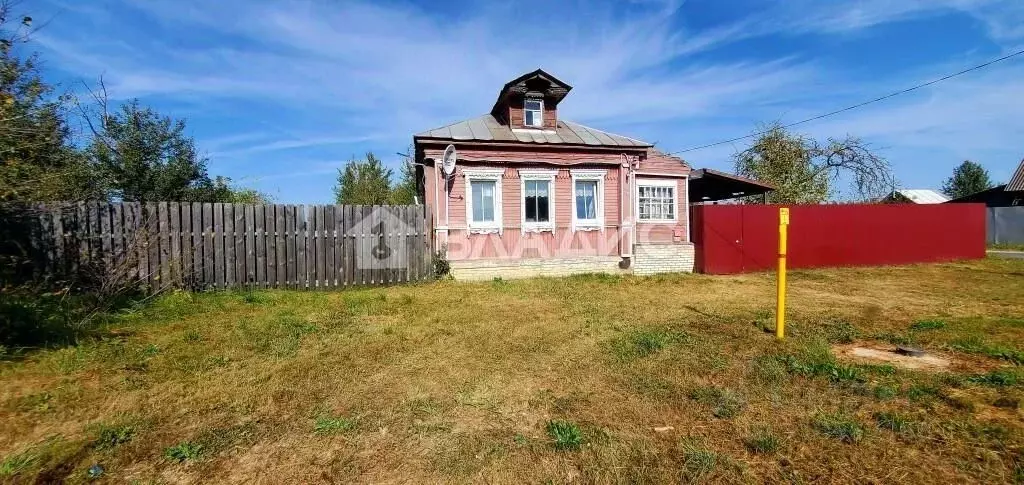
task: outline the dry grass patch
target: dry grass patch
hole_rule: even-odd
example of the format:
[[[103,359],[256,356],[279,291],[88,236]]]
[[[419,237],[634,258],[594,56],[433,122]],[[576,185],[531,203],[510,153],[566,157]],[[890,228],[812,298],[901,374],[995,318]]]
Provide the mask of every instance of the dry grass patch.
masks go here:
[[[0,367],[0,482],[85,481],[91,464],[101,463],[110,481],[265,483],[299,482],[592,483],[877,481],[932,482],[1009,482],[1021,478],[1024,444],[1020,404],[1024,386],[1020,357],[1024,341],[1024,261],[986,260],[942,265],[798,271],[791,277],[791,338],[779,344],[769,332],[774,291],[772,275],[623,277],[587,276],[464,284],[449,282],[328,293],[279,291],[168,294],[146,307],[116,317],[102,337],[59,349],[35,352]],[[974,367],[925,372],[838,358],[832,347],[864,341],[905,342],[980,364]]]

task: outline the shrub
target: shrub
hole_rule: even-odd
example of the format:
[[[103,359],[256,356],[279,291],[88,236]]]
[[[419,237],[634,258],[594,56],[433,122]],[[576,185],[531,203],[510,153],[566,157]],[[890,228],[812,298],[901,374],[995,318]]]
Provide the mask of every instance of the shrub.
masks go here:
[[[449,276],[451,271],[451,265],[447,258],[447,245],[443,245],[439,250],[434,253],[432,260],[433,273],[435,278],[442,279]]]
[[[554,447],[559,450],[576,450],[580,448],[582,444],[582,433],[578,425],[569,421],[559,420],[553,420],[548,422],[546,429],[549,436],[553,441]]]
[[[813,419],[813,427],[825,435],[839,440],[846,443],[854,443],[858,442],[863,438],[865,431],[862,425],[853,417],[841,412],[835,413],[819,413]]]
[[[203,452],[203,448],[200,444],[191,442],[183,442],[165,449],[164,456],[173,461],[180,463],[187,461],[194,461],[201,457]]]

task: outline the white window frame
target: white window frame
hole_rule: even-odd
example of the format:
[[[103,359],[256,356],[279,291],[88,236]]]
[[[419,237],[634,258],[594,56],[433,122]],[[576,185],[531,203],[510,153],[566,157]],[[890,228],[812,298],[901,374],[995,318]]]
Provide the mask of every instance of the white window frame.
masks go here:
[[[504,169],[462,169],[465,180],[466,221],[468,233],[475,234],[502,233],[503,229],[502,212],[502,180],[504,173]],[[474,181],[491,181],[495,182],[494,207],[494,221],[478,222],[473,221],[472,185]]]
[[[680,193],[677,179],[644,179],[638,178],[636,181],[636,189],[634,195],[636,222],[644,224],[677,223],[679,216],[679,203]],[[673,189],[673,218],[649,219],[641,219],[640,214],[640,197],[639,195],[641,187],[667,187]]]
[[[570,171],[572,183],[571,197],[572,201],[572,231],[579,231],[604,230],[605,226],[604,201],[605,194],[604,189],[604,185],[606,170],[592,169],[578,169]],[[575,189],[577,181],[596,181],[595,206],[596,218],[592,219],[577,219],[577,205],[575,193]]]
[[[523,120],[524,126],[535,128],[543,128],[544,110],[544,100],[541,98],[532,98],[528,97],[524,99],[523,108]],[[531,111],[537,111],[538,117],[534,120],[540,120],[535,124],[526,124],[527,116],[527,112]],[[540,103],[540,108],[537,110],[532,110],[527,108],[527,102],[531,101],[535,101]]]
[[[555,208],[555,201],[556,185],[555,180],[558,170],[523,169],[519,170],[520,186],[521,227],[524,232],[554,232],[556,215]],[[549,184],[549,221],[545,222],[527,222],[525,214],[526,185],[526,181],[547,181]]]

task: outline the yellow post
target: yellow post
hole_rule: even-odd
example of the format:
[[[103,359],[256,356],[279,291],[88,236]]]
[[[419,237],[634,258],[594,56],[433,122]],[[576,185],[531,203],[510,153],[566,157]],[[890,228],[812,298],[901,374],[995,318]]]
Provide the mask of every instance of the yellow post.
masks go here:
[[[787,244],[787,230],[789,223],[789,208],[779,208],[779,235],[778,258],[777,289],[776,332],[776,336],[778,340],[783,340],[785,336],[785,311],[786,289],[786,266]]]

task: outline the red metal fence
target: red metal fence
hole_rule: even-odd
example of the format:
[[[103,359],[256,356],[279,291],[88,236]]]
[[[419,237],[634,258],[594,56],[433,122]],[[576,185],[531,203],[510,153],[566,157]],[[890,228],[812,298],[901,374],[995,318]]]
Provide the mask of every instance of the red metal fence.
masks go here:
[[[886,265],[984,258],[985,254],[985,208],[983,204],[948,204],[926,205],[900,204],[852,204],[846,205],[711,205],[693,206],[691,212],[692,235],[696,248],[696,271],[713,274],[726,274],[774,269],[777,261],[778,207],[790,207],[791,219],[788,234],[788,263],[791,268]]]

